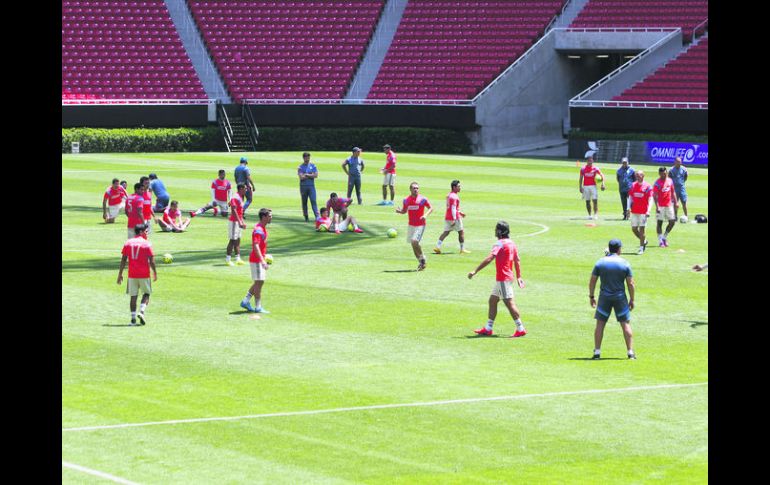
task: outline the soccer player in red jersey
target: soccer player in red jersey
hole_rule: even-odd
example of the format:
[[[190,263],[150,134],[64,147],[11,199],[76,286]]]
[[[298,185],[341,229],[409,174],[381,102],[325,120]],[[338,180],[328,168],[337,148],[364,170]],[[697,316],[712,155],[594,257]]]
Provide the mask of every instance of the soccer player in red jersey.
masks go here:
[[[260,221],[256,224],[252,233],[252,250],[249,259],[253,283],[246,295],[240,304],[240,306],[250,312],[263,313],[270,313],[261,306],[261,293],[266,277],[268,266],[265,256],[267,253],[267,241],[268,235],[267,226],[272,220],[272,210],[265,208],[261,208],[258,214]],[[253,296],[256,304],[253,308],[250,301]]]
[[[592,157],[586,158],[586,165],[580,169],[579,182],[579,189],[585,201],[588,214],[588,219],[598,219],[598,196],[596,182],[596,177],[598,174],[601,178],[601,191],[605,190],[604,176],[598,167],[594,166]],[[591,215],[591,201],[593,201],[593,208],[594,216]]]
[[[396,173],[396,164],[397,160],[396,155],[389,144],[387,144],[382,147],[386,155],[386,164],[384,168],[379,171],[384,174],[382,189],[383,199],[378,205],[394,205],[394,197]],[[390,187],[390,201],[387,201],[387,188]]]
[[[157,275],[152,244],[146,237],[147,227],[143,224],[137,224],[134,228],[134,237],[127,240],[123,248],[117,284],[121,284],[123,280],[123,272],[128,262],[128,274],[127,293],[130,297],[131,326],[137,325],[137,316],[141,325],[146,324],[145,311],[152,292],[150,276],[150,268],[152,272],[152,281],[157,281]],[[140,289],[143,293],[139,313],[136,310],[136,303]]]
[[[119,179],[115,178],[112,182],[111,186],[106,189],[103,198],[103,218],[106,223],[114,223],[116,218],[120,212],[125,206],[126,199],[128,198],[128,195],[124,188],[119,184]]]
[[[226,252],[226,262],[227,266],[243,265],[245,264],[240,255],[240,243],[242,231],[246,226],[243,216],[244,208],[244,199],[246,191],[246,184],[237,184],[237,193],[231,199],[229,203],[231,210],[228,222],[228,232],[229,240]],[[231,260],[231,254],[235,254],[236,260],[234,264]]]
[[[628,193],[628,207],[630,211],[630,219],[633,233],[640,240],[640,246],[638,252],[640,255],[644,253],[648,242],[645,233],[647,220],[649,216],[650,206],[650,199],[652,196],[652,188],[649,183],[644,182],[644,172],[640,170],[635,173],[636,181],[632,185]]]
[[[509,311],[516,325],[516,330],[512,337],[521,337],[527,333],[520,318],[520,313],[514,301],[512,282],[514,280],[513,267],[516,272],[516,279],[520,288],[524,288],[525,284],[521,276],[520,260],[516,245],[509,238],[510,229],[508,224],[504,221],[498,221],[494,232],[499,241],[494,245],[490,254],[480,263],[476,269],[468,274],[468,278],[471,279],[494,259],[496,263],[496,282],[489,300],[488,320],[486,326],[475,330],[477,334],[485,336],[493,336],[493,326],[497,313],[497,306],[501,298]]]
[[[225,179],[226,171],[224,170],[218,170],[218,178],[213,180],[211,186],[211,190],[212,198],[211,202],[196,211],[190,211],[190,218],[204,213],[213,207],[214,209],[213,215],[215,216],[220,212],[222,217],[228,216],[228,209],[231,198],[231,183]]]
[[[668,247],[667,237],[673,228],[676,222],[676,209],[678,205],[674,184],[672,179],[668,177],[667,170],[665,167],[658,167],[659,178],[654,182],[652,193],[656,205],[657,219],[657,231],[660,247]],[[662,225],[665,219],[669,222],[664,233],[662,230]]]
[[[467,254],[471,252],[464,249],[464,236],[463,219],[466,215],[459,210],[460,199],[458,194],[461,190],[461,184],[459,180],[453,180],[450,185],[451,190],[447,197],[447,207],[445,215],[445,220],[444,231],[440,236],[436,246],[433,250],[433,253],[440,254],[443,241],[448,236],[451,231],[457,231],[459,240],[460,250],[460,254]]]
[[[150,187],[150,178],[147,176],[143,176],[139,179],[144,188],[143,195],[144,199],[143,214],[144,223],[147,228],[147,235],[151,235],[152,231],[153,223],[156,219],[153,209],[152,198]]]
[[[350,225],[353,225],[353,232],[358,233],[363,233],[363,230],[358,226],[356,218],[350,215],[349,215],[344,219],[335,225],[336,229],[335,232],[338,234],[346,231]],[[326,207],[322,207],[319,216],[316,220],[315,225],[316,231],[322,231],[321,227],[326,228],[323,230],[327,231],[331,230],[332,220],[328,217],[329,211]]]
[[[407,241],[411,244],[413,251],[419,263],[417,271],[421,271],[425,269],[426,265],[426,259],[419,244],[424,233],[427,217],[433,210],[428,199],[419,194],[419,184],[413,181],[410,185],[410,196],[404,199],[402,208],[396,208],[395,212],[401,214],[408,214],[409,223],[408,224]],[[427,212],[424,211],[427,207]]]
[[[138,224],[144,224],[144,216],[143,209],[145,204],[144,191],[144,185],[140,183],[136,183],[134,186],[134,193],[126,199],[125,211],[127,216],[127,226],[128,230],[127,237],[129,240],[135,236],[134,227]]]
[[[178,208],[178,201],[173,200],[168,207],[164,210],[162,218],[157,220],[163,232],[184,232],[192,220],[188,218],[182,218],[180,210]]]
[[[315,224],[316,231],[322,231],[321,227],[325,227],[325,231],[329,231],[331,228],[332,221],[329,217],[329,209],[325,207],[322,207],[319,212],[320,214],[318,218],[316,219]]]
[[[326,210],[334,210],[333,221],[334,229],[337,234],[341,233],[339,227],[341,222],[347,219],[348,215],[348,208],[352,202],[352,198],[340,197],[335,193],[331,193],[329,199],[326,204]]]

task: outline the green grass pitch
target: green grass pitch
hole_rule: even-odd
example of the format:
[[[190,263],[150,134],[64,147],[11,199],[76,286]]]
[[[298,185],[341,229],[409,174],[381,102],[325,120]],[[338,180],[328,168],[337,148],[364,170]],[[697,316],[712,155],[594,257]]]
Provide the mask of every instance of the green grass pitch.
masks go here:
[[[691,265],[708,261],[708,224],[676,224],[668,248],[657,248],[653,221],[648,228],[650,247],[641,257],[627,221],[620,220],[620,203],[614,179],[599,197],[599,222],[591,228],[578,191],[576,162],[399,153],[396,202],[408,195],[408,183],[415,180],[434,207],[422,242],[429,263],[425,272],[414,272],[417,263],[405,239],[407,217],[377,203],[381,198],[383,153],[364,154],[363,205],[351,207],[365,233],[318,234],[302,218],[296,172],[302,152],[247,153],[257,189],[247,215],[248,235],[260,206],[273,209],[268,250],[275,258],[263,291],[263,305],[273,313],[256,320],[238,306],[250,285],[249,266],[225,266],[226,220],[208,214],[194,218],[188,233],[150,235],[157,255],[172,253],[174,264],[159,266],[145,327],[129,327],[128,297],[116,281],[127,226],[123,214],[114,226],[101,223],[101,195],[113,176],[133,182],[155,171],[184,210],[196,209],[210,200],[209,184],[221,167],[231,179],[241,153],[88,154],[62,155],[62,475],[64,483],[339,483],[519,483],[588,484],[707,483],[708,472],[708,274],[691,272]],[[638,361],[627,361],[621,332],[613,316],[606,329],[601,361],[592,361],[594,319],[587,297],[590,271],[611,237],[621,238],[637,284],[636,308],[631,315]],[[506,339],[516,328],[501,303],[495,327],[498,338],[474,338],[473,330],[485,323],[494,265],[468,281],[467,277],[495,243],[494,226],[499,219],[507,220],[520,253],[526,289],[514,289],[528,336]],[[446,239],[442,256],[430,252],[442,230],[446,195],[453,178],[461,179],[468,255],[460,255],[455,232]],[[316,183],[321,205],[333,190],[344,195],[347,181],[340,166],[347,152],[313,153],[321,175]],[[690,167],[689,216],[707,212],[708,170]],[[611,180],[617,164],[598,163]],[[395,240],[385,237],[390,226],[399,230]],[[656,168],[643,166],[651,183]]]

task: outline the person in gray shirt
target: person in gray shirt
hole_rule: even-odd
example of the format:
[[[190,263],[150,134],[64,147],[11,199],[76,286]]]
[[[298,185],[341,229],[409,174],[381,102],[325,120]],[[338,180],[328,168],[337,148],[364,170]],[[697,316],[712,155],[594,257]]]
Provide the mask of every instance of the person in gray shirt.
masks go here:
[[[346,159],[341,165],[344,171],[348,176],[348,180],[347,197],[350,198],[354,187],[355,187],[358,205],[362,205],[361,188],[361,175],[365,168],[364,161],[360,156],[362,150],[358,147],[354,147],[352,151],[352,156]]]
[[[621,160],[621,166],[616,173],[616,177],[618,184],[622,208],[623,210],[623,220],[629,220],[628,199],[628,194],[631,187],[635,180],[635,170],[629,166],[629,162],[627,157],[623,157]]]

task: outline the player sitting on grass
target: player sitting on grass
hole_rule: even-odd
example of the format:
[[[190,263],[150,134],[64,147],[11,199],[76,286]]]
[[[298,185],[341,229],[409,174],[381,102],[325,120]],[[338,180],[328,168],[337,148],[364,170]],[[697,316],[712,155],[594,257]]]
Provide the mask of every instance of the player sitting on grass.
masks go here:
[[[164,211],[161,219],[156,219],[163,232],[184,232],[191,222],[191,219],[181,217],[181,213],[178,208],[178,201],[172,200],[170,204]]]
[[[334,232],[338,234],[346,231],[351,223],[353,226],[353,232],[362,234],[363,230],[359,228],[356,218],[348,214],[347,217],[334,225]],[[321,231],[325,232],[330,230],[333,222],[328,216],[328,209],[323,207],[320,211],[320,215],[316,222],[316,231]],[[322,226],[326,229],[321,229]]]
[[[226,170],[218,170],[218,178],[213,180],[211,186],[212,201],[196,211],[190,211],[190,217],[194,217],[202,214],[214,207],[213,216],[216,216],[219,212],[223,218],[229,216],[229,202],[231,198],[231,183],[225,179]]]

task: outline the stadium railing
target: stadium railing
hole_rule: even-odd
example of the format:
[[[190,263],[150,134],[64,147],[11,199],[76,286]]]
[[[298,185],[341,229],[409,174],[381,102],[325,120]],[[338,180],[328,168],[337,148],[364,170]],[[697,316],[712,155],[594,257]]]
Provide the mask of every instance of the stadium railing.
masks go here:
[[[97,99],[62,99],[62,105],[212,105],[217,103],[217,100],[211,99],[106,99],[101,98]]]
[[[470,106],[474,105],[474,101],[466,99],[462,100],[438,99],[330,99],[326,98],[322,99],[293,99],[279,98],[273,99],[260,98],[256,99],[243,99],[242,103],[251,105],[272,104],[297,105],[305,104],[324,105],[322,104],[335,105],[435,105],[447,105]]]

